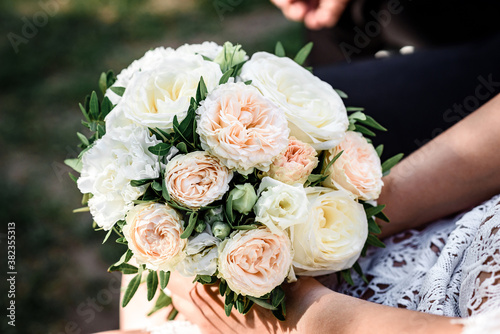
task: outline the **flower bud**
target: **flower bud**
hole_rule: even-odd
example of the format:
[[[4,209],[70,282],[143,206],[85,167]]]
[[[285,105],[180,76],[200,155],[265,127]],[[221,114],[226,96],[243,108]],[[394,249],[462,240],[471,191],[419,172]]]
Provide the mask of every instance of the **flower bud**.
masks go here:
[[[241,49],[241,45],[238,44],[234,46],[231,42],[226,42],[223,46],[223,50],[218,53],[214,60],[214,62],[220,65],[223,72],[224,72],[236,65],[242,62],[246,59],[246,52]]]
[[[224,219],[223,212],[223,208],[222,206],[218,206],[218,207],[207,210],[204,219],[207,224],[212,225],[216,222],[219,221],[223,221]]]
[[[213,224],[213,235],[218,238],[222,240],[226,238],[230,233],[231,228],[230,227],[229,225],[221,221],[218,221]]]
[[[232,198],[232,208],[237,211],[243,214],[248,214],[253,208],[257,200],[257,196],[254,188],[250,183],[246,183],[242,185],[236,185],[235,187],[229,194]]]

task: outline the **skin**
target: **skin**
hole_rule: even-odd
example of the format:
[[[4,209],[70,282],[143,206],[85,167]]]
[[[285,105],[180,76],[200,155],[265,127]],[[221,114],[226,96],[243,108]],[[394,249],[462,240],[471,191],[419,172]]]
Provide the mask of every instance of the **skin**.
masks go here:
[[[295,21],[303,21],[306,26],[310,29],[315,30],[332,27],[337,23],[345,9],[349,1],[350,0],[271,0],[271,2],[279,8],[288,19]]]
[[[500,192],[500,155],[498,150],[500,146],[500,94],[482,107],[405,159],[392,170],[390,175],[384,178],[385,185],[379,202],[387,205],[385,211],[392,223],[383,225],[383,237],[389,236],[410,228],[416,228],[436,219],[474,206]],[[218,293],[216,286],[205,286],[187,283],[193,281],[172,273],[169,288],[173,294],[174,305],[185,318],[199,326],[203,333],[347,333],[399,334],[403,333],[452,334],[462,332],[462,325],[451,324],[450,318],[384,306],[336,293],[323,286],[313,278],[303,277],[293,284],[285,284],[287,299],[287,318],[285,322],[276,321],[270,312],[256,306],[245,317],[233,311],[230,317],[226,317],[223,310],[223,300]],[[129,306],[124,311],[123,317],[137,317],[138,312]]]

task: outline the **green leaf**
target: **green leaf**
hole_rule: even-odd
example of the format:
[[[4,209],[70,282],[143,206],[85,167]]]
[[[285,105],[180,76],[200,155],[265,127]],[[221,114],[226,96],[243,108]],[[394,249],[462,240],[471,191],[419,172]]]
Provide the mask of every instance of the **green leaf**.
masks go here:
[[[251,230],[256,229],[260,226],[252,224],[250,225],[245,225],[233,226],[234,229],[239,230]]]
[[[150,179],[143,179],[139,180],[132,180],[130,181],[130,185],[133,187],[139,187],[147,184],[152,182],[154,180]]]
[[[366,284],[370,283],[369,282],[367,278],[364,274],[361,267],[358,262],[355,262],[354,266],[353,264],[353,268],[357,274],[361,277]]]
[[[180,152],[184,154],[188,153],[188,149],[186,143],[182,142],[181,142],[177,144],[176,147]]]
[[[180,235],[181,239],[185,239],[189,237],[192,233],[196,224],[197,220],[198,213],[196,212],[191,212],[189,219],[188,225],[184,232]]]
[[[125,87],[119,87],[113,86],[115,87],[110,87],[111,91],[112,91],[116,94],[120,96],[124,96],[123,95],[125,91]]]
[[[266,309],[273,310],[275,310],[278,309],[264,300],[259,298],[257,298],[250,296],[245,296],[256,304]]]
[[[200,77],[200,79],[196,94],[196,100],[198,103],[205,99],[208,94],[208,90],[204,81],[203,77]]]
[[[377,223],[376,223],[374,219],[369,219],[368,222],[368,229],[370,233],[376,234],[380,234],[381,232],[381,230]]]
[[[224,308],[226,316],[228,316],[229,317],[234,304],[234,302],[230,302],[230,303],[225,304]]]
[[[366,214],[367,218],[370,218],[374,216],[383,210],[386,206],[384,205],[377,205],[377,206],[366,208],[368,209],[365,209]]]
[[[350,115],[348,117],[350,121],[353,120],[366,120],[367,116],[362,112],[361,111],[357,111]]]
[[[367,239],[367,243],[370,245],[381,248],[385,248],[385,245],[379,238],[372,234],[369,234]]]
[[[303,65],[304,63],[311,51],[313,46],[313,42],[309,42],[298,52],[294,59],[295,62],[300,65]]]
[[[285,321],[285,304],[283,303],[277,307],[277,309],[272,311],[273,315],[279,320],[281,321]]]
[[[367,126],[369,126],[377,130],[383,131],[387,131],[387,129],[381,125],[370,116],[366,115],[366,119],[364,120],[359,120],[359,122]]]
[[[335,155],[334,157],[328,164],[325,168],[324,170],[326,174],[327,172],[330,168],[338,159],[343,153],[344,152],[342,149],[342,151]]]
[[[384,146],[385,145],[381,144],[379,145],[378,145],[376,149],[375,149],[379,158],[381,157],[383,152]]]
[[[102,243],[103,244],[108,240],[113,230],[114,229],[110,229],[107,233]]]
[[[138,268],[130,264],[126,263],[124,263],[117,265],[113,265],[108,268],[108,272],[119,271],[126,275],[129,274],[134,274],[138,272]]]
[[[220,85],[227,83],[233,72],[233,69],[229,69],[224,73],[219,82],[219,86]]]
[[[162,181],[162,196],[167,202],[170,201],[170,197],[166,186],[166,181],[164,178]]]
[[[232,203],[233,199],[231,195],[227,197],[226,206],[226,214],[228,219],[230,223],[233,223],[234,221],[234,215],[232,205],[233,207]]]
[[[148,146],[148,151],[156,155],[160,156],[164,156],[168,154],[170,150],[171,146],[171,144],[165,143],[159,143],[153,146],[149,147]]]
[[[159,310],[172,304],[172,298],[164,293],[163,291],[159,291],[159,297],[158,297],[154,306],[147,315],[148,316],[152,315],[153,314]]]
[[[389,174],[390,170],[403,158],[404,154],[402,153],[400,153],[386,160],[382,165],[382,170],[384,174],[384,176],[388,174]]]
[[[78,178],[70,172],[68,173],[70,178],[76,183],[77,183]]]
[[[362,107],[346,107],[346,111],[348,112],[363,111],[366,109]]]
[[[285,57],[286,55],[285,49],[280,41],[279,40],[276,44],[275,49],[275,55],[279,57]]]
[[[159,273],[159,279],[160,287],[162,290],[166,288],[168,284],[170,276],[170,271],[164,272],[166,271],[161,270]]]
[[[88,122],[90,122],[90,118],[87,112],[85,107],[80,103],[79,102],[79,106],[85,118]]]
[[[343,278],[348,284],[352,286],[354,285],[354,281],[353,281],[351,276],[350,269],[346,269],[341,271],[341,274]]]
[[[107,76],[105,72],[102,72],[100,76],[98,84],[101,91],[103,95],[104,95],[107,89]]]
[[[91,118],[95,120],[97,120],[99,115],[99,104],[97,95],[95,91],[94,90],[91,94],[89,105],[89,109]]]
[[[147,282],[147,300],[150,301],[152,300],[157,290],[158,286],[158,278],[157,274],[155,270],[150,270],[148,274],[146,282]]]
[[[126,307],[126,306],[130,301],[136,292],[139,286],[141,281],[142,271],[142,267],[140,267],[138,273],[129,283],[124,294],[124,295],[122,303],[122,307]]]
[[[356,131],[368,136],[376,136],[376,134],[372,131],[365,127],[359,124],[355,124],[355,131]]]
[[[228,288],[227,282],[223,279],[221,279],[219,285],[219,292],[221,296],[224,296],[225,293],[227,288]]]
[[[272,291],[271,296],[271,303],[273,307],[278,308],[279,305],[281,304],[285,297],[285,293],[281,286],[278,286]]]
[[[172,309],[168,316],[167,315],[167,320],[170,321],[174,320],[176,317],[178,313],[178,310],[174,308],[172,308]]]
[[[68,159],[64,160],[64,162],[65,164],[73,169],[77,172],[81,173],[82,165],[82,163],[80,159]]]
[[[151,134],[155,135],[158,140],[162,140],[163,142],[167,142],[170,138],[170,134],[157,127],[155,128],[147,128],[153,133]]]
[[[243,83],[246,85],[251,85],[252,84],[252,80],[248,80]]]
[[[374,216],[386,222],[390,222],[389,218],[382,212],[379,213]]]
[[[151,186],[154,190],[158,192],[162,192],[162,184],[158,183],[160,182],[154,181],[153,181],[151,185]]]
[[[89,146],[90,144],[88,138],[84,135],[79,132],[76,133],[78,137],[82,143],[83,144],[86,146]]]
[[[342,98],[348,98],[348,95],[344,92],[343,91],[338,89],[334,89],[338,95]]]
[[[109,97],[104,97],[101,103],[101,113],[99,118],[102,120],[106,119],[105,118],[113,108],[113,106],[111,102],[108,98]]]

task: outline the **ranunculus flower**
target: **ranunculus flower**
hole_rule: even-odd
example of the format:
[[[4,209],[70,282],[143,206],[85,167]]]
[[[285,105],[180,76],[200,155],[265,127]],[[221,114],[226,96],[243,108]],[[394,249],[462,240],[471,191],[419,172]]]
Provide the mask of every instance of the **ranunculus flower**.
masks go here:
[[[251,59],[243,65],[241,75],[242,81],[252,80],[252,85],[256,86],[264,95],[285,110],[292,136],[312,146],[317,150],[325,150],[335,147],[343,138],[349,124],[345,107],[340,97],[332,87],[287,57],[280,57],[264,52],[256,52]]]
[[[156,156],[149,152],[147,148],[160,142],[156,138],[150,135],[148,130],[134,126],[130,126],[125,129],[130,135],[119,140],[115,140],[112,136],[106,134],[91,147],[82,157],[82,171],[77,183],[81,193],[92,193],[93,197],[88,202],[91,214],[98,225],[106,230],[110,230],[116,221],[124,219],[126,213],[133,205],[132,201],[136,199],[144,193],[146,187],[131,187],[130,181],[136,179],[158,178],[160,167]]]
[[[253,186],[249,183],[244,184],[237,184],[233,190],[232,189],[229,195],[232,197],[232,208],[237,211],[243,214],[247,214],[252,210],[254,205],[257,200],[257,195]]]
[[[290,185],[286,184],[268,177],[264,177],[259,187],[258,192],[260,197],[254,207],[254,211],[256,215],[256,221],[265,225],[274,233],[279,233],[291,226],[306,222],[308,217],[307,196],[302,184]]]
[[[367,220],[363,206],[352,199],[346,191],[320,187],[308,187],[306,191],[309,202],[309,219],[303,224],[294,225],[291,229],[291,236],[294,253],[293,263],[295,271],[298,275],[315,276],[327,274],[343,270],[351,267],[359,257],[368,235],[368,227]]]
[[[204,60],[201,55],[193,55],[182,53],[170,53],[152,68],[136,73],[130,81],[120,102],[119,106],[123,108],[124,116],[145,127],[160,128],[166,130],[173,130],[173,116],[177,116],[179,122],[183,120],[187,113],[191,98],[194,97],[201,77],[203,77],[209,92],[216,87],[222,75],[220,68],[216,63]]]
[[[206,230],[205,232],[201,233],[194,237],[189,238],[189,240],[185,249],[186,257],[180,262],[176,268],[181,274],[187,277],[199,275],[211,275],[215,274],[217,267],[218,251],[219,239],[213,236]]]
[[[231,169],[235,169],[242,174],[250,174],[254,168],[266,171],[274,158],[287,147],[289,130],[283,110],[268,100],[254,87],[240,83],[228,83],[220,86],[207,96],[197,111],[197,117],[198,123],[197,132],[200,136],[203,149],[218,157],[224,165]]]
[[[289,140],[287,149],[276,158],[270,166],[269,171],[263,174],[287,184],[294,184],[299,183],[304,184],[311,173],[318,164],[317,152],[313,147],[296,139],[292,136]]]
[[[220,199],[229,189],[229,183],[232,179],[233,173],[220,163],[219,159],[205,152],[197,151],[182,155],[177,155],[167,164],[165,176],[167,190],[171,198],[179,204],[189,208],[196,209],[200,208]]]
[[[177,212],[172,208],[165,204],[155,203],[146,203],[135,206],[127,213],[126,224],[123,228],[124,235],[135,258],[139,264],[146,264],[146,268],[153,270],[160,270],[169,271],[175,269],[176,265],[185,257],[184,249],[186,245],[186,240],[179,238],[183,232],[183,222]]]
[[[383,184],[381,162],[375,149],[359,132],[348,131],[344,140],[336,147],[327,152],[325,158],[325,166],[329,163],[334,156],[343,151],[341,155],[326,172],[331,174],[323,183],[324,186],[336,188],[342,188],[353,194],[358,198],[364,200],[376,200],[380,195]]]
[[[277,286],[281,284],[287,276],[291,267],[291,261],[292,251],[289,238],[283,233],[276,234],[265,228],[237,232],[231,235],[231,237],[222,242],[219,247],[219,277],[225,279],[228,285],[235,293],[245,295],[256,297],[260,297],[271,291]]]

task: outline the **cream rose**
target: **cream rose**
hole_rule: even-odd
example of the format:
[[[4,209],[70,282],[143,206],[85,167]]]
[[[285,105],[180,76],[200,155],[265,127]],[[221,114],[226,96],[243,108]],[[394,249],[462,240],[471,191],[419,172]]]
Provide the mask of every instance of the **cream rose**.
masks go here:
[[[203,149],[218,157],[224,165],[231,169],[235,169],[242,174],[250,174],[254,168],[266,171],[274,158],[287,147],[289,130],[283,110],[268,100],[254,87],[239,83],[229,83],[220,86],[212,92],[197,110],[198,120],[197,132],[200,136]]]
[[[197,151],[184,155],[178,155],[169,162],[166,167],[165,179],[168,192],[171,198],[179,204],[189,208],[196,209],[200,208],[220,199],[229,189],[229,183],[233,177],[233,173],[220,163],[219,159],[205,152]]]
[[[293,225],[304,223],[307,221],[308,215],[307,198],[305,190],[301,184],[291,185],[286,184],[268,177],[264,177],[258,189],[259,198],[254,207],[254,211],[256,215],[256,221],[265,225],[274,233],[279,233]]]
[[[217,86],[222,74],[219,66],[213,62],[204,60],[201,55],[193,55],[182,53],[170,53],[165,57],[153,68],[136,73],[130,81],[119,105],[123,110],[124,116],[145,127],[158,127],[165,130],[172,130],[174,115],[178,118],[179,122],[185,117],[190,103],[190,99],[196,95],[196,89],[202,76],[209,92]]]
[[[336,147],[328,151],[325,157],[325,165],[327,165],[335,155],[342,151],[344,152],[327,171],[330,175],[323,183],[324,186],[336,188],[342,188],[353,194],[358,198],[364,200],[376,200],[380,195],[383,184],[381,162],[375,149],[359,132],[348,131],[344,140]]]
[[[302,142],[293,137],[292,136],[289,140],[287,149],[278,156],[272,163],[268,172],[263,174],[287,184],[295,184],[297,183],[304,184],[311,173],[318,164],[317,152],[313,147],[308,144]]]
[[[175,269],[176,265],[186,256],[183,251],[186,245],[186,240],[179,237],[183,232],[183,223],[180,217],[174,209],[165,204],[155,203],[148,204],[140,204],[129,211],[126,218],[126,224],[123,228],[124,235],[133,254],[139,264],[146,264],[147,269],[169,271]]]
[[[311,187],[306,189],[309,205],[309,219],[303,224],[294,225],[291,229],[291,236],[294,252],[293,264],[297,275],[316,276],[344,270],[351,267],[359,257],[368,235],[368,227],[367,220],[363,206],[353,200],[347,192],[320,187]]]
[[[260,228],[252,230],[236,232],[229,238],[222,242],[219,248],[219,277],[225,279],[228,285],[235,293],[245,295],[256,297],[260,297],[271,291],[285,280],[291,268],[291,257],[292,251],[289,238],[283,233],[275,234],[266,228]]]
[[[321,80],[289,58],[275,56],[265,52],[257,52],[252,57],[242,68],[241,77],[243,81],[252,80],[252,85],[256,86],[264,95],[285,110],[292,136],[304,142],[309,144],[317,150],[325,150],[335,147],[343,138],[349,124],[345,107],[341,98],[329,84]]]
[[[192,54],[199,54],[209,59],[214,60],[218,54],[222,51],[223,47],[214,42],[206,41],[200,44],[185,44],[179,47],[176,51],[181,53]]]

